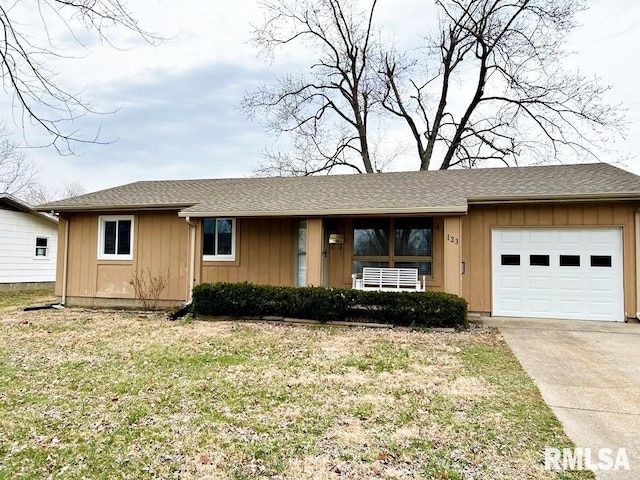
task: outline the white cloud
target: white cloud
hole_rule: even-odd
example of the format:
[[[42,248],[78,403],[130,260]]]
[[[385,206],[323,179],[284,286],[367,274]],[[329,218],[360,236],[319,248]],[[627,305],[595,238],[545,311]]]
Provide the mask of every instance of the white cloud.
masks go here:
[[[74,90],[86,89],[84,97],[99,110],[120,109],[112,115],[88,117],[76,122],[87,139],[100,129],[103,140],[119,140],[113,144],[79,146],[79,157],[59,157],[52,148],[27,151],[43,168],[43,178],[52,183],[77,180],[91,190],[142,179],[248,176],[263,148],[273,141],[262,132],[259,124],[246,121],[235,108],[246,90],[288,68],[297,68],[295,63],[304,60],[306,51],[300,50],[279,57],[276,64],[268,64],[249,43],[251,24],[260,22],[261,14],[256,0],[237,0],[223,3],[200,0],[169,1],[131,0],[129,4],[145,29],[161,33],[169,39],[157,47],[143,44],[128,33],[119,34],[114,38],[119,46],[136,45],[132,49],[121,51],[83,37],[91,52],[68,51],[83,58],[62,59],[52,65],[63,84]],[[640,98],[636,85],[640,67],[635,49],[640,43],[640,4],[631,0],[612,3],[596,0],[579,20],[583,24],[573,36],[571,48],[580,52],[571,60],[585,72],[601,76],[615,87],[609,95],[612,102],[624,101],[635,123],[631,127],[628,141],[616,146],[624,153],[637,155],[640,151]],[[420,0],[381,2],[377,17],[385,23],[383,36],[408,46],[413,34],[427,32],[436,20],[433,4]],[[73,44],[62,29],[55,40],[71,49]],[[640,160],[634,159],[627,166],[640,174]],[[29,138],[44,140],[41,134],[27,127]],[[415,165],[410,159],[402,165]]]

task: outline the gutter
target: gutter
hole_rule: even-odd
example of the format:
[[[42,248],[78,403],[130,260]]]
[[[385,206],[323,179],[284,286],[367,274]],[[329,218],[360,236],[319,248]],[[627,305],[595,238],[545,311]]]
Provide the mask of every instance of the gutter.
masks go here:
[[[195,281],[195,251],[196,229],[196,225],[191,220],[188,215],[185,219],[190,228],[189,233],[190,233],[189,264],[189,291],[188,296],[187,303],[191,303],[193,290]]]
[[[338,209],[316,210],[263,210],[227,211],[182,211],[178,213],[178,217],[189,218],[195,218],[216,216],[217,217],[291,217],[295,216],[310,217],[333,215],[398,215],[434,214],[458,214],[463,215],[468,213],[467,205],[459,206],[439,207],[416,207],[394,208],[362,209]]]
[[[187,203],[168,203],[138,204],[130,204],[78,205],[65,205],[45,204],[33,208],[38,212],[46,212],[50,211],[61,212],[79,212],[88,211],[92,212],[129,211],[147,210],[151,211],[164,210],[178,210],[182,208],[187,208],[193,206],[195,202]]]
[[[516,203],[540,203],[545,202],[574,203],[578,201],[587,201],[591,202],[606,201],[618,201],[627,200],[632,201],[640,199],[640,194],[637,192],[621,192],[619,193],[602,193],[582,194],[530,195],[510,195],[483,197],[469,197],[467,200],[470,205],[475,204],[493,204]]]

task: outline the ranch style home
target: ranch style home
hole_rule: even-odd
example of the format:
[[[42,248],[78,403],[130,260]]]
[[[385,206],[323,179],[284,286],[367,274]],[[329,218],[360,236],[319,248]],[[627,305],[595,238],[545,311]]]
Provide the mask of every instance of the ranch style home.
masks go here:
[[[59,214],[59,232],[56,294],[65,305],[135,307],[138,303],[131,282],[134,273],[170,276],[158,304],[169,307],[189,301],[192,287],[198,283],[223,281],[292,286],[353,287],[361,280],[363,268],[414,269],[429,291],[446,291],[466,298],[470,311],[500,316],[620,321],[639,316],[640,177],[612,165],[592,164],[328,176],[149,181],[138,182],[43,205],[37,209]]]

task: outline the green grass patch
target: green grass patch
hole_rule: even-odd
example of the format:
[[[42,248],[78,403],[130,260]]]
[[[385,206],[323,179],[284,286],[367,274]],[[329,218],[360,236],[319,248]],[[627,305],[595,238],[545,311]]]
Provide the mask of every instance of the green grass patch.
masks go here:
[[[54,303],[56,300],[53,289],[45,289],[43,290],[16,290],[6,291],[0,290],[0,308],[15,307],[21,307],[30,305],[34,305],[50,303]]]
[[[24,312],[8,309],[0,313],[3,344],[0,348],[0,479],[9,478],[219,478],[242,479],[387,478],[511,479],[516,478],[594,478],[588,473],[572,472],[562,475],[543,471],[543,446],[570,446],[553,414],[500,337],[492,330],[457,333],[388,330],[291,327],[281,325],[226,322],[169,322],[158,316],[143,320],[133,314],[98,312],[88,315],[75,310]]]

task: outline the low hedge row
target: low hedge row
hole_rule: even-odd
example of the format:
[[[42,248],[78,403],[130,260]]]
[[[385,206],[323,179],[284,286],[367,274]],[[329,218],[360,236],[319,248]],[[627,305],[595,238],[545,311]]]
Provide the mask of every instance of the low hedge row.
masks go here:
[[[441,292],[382,292],[332,288],[312,287],[282,287],[258,285],[247,283],[221,283],[196,285],[193,292],[192,310],[195,315],[226,316],[236,317],[253,316],[277,316],[325,321],[359,318],[405,326],[448,327],[462,327],[467,325],[467,302],[458,296]]]

